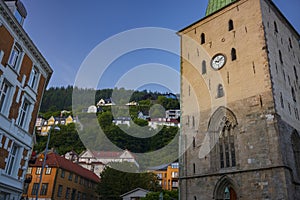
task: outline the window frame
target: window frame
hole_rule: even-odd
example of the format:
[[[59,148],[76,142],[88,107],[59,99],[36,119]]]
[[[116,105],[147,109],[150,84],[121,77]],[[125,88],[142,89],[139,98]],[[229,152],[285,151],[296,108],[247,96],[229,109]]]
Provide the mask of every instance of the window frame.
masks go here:
[[[20,151],[20,146],[18,145],[14,142],[12,142],[9,153],[6,166],[5,167],[5,174],[12,176],[14,176],[15,172],[16,172],[16,168],[14,168],[14,166],[17,161],[19,156],[18,155],[19,149]]]
[[[67,187],[66,190],[65,198],[68,199],[70,198],[71,190],[71,188]]]
[[[31,106],[31,102],[26,98],[25,97],[21,105],[19,110],[18,123],[17,123],[19,127],[24,128],[22,129],[26,129],[26,128],[28,125],[29,120],[28,119],[30,115],[29,113],[30,111]]]
[[[62,197],[63,187],[63,185],[58,185],[57,196],[58,197]]]
[[[200,43],[201,45],[206,43],[205,33],[201,33],[200,38]]]
[[[231,18],[228,22],[228,31],[230,31],[234,30],[234,24],[232,19]]]
[[[207,67],[206,62],[204,59],[202,62],[202,72],[201,70],[202,75],[207,74]]]
[[[233,48],[231,50],[231,60],[233,61],[237,60],[237,55],[236,50],[237,49]]]
[[[225,96],[224,88],[222,84],[218,84],[217,91],[217,98],[221,98]]]
[[[38,183],[33,183],[32,190],[31,191],[31,195],[36,195],[37,193],[38,187]]]
[[[21,46],[17,43],[14,43],[14,44],[11,50],[7,65],[11,67],[14,70],[18,72],[19,69],[21,64],[22,50]]]
[[[52,169],[51,167],[47,167],[45,171],[45,175],[51,175]]]
[[[4,115],[6,115],[7,114],[9,105],[8,104],[10,97],[12,85],[5,79],[1,82],[0,91],[0,113]],[[4,92],[5,87],[6,85],[6,91]]]
[[[42,196],[46,196],[47,195],[48,187],[49,184],[47,183],[42,183],[40,191],[40,195]]]
[[[41,173],[41,169],[43,169],[41,167],[37,167],[36,170],[35,174],[38,175],[42,174]]]
[[[28,83],[27,85],[35,91],[37,88],[39,80],[40,73],[37,67],[34,65],[31,70],[29,78]]]

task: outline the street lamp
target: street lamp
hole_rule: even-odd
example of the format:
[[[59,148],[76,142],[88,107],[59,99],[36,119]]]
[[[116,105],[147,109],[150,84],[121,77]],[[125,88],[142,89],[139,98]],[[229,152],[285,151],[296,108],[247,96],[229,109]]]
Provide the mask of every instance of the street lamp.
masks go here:
[[[37,190],[36,195],[36,200],[38,200],[38,195],[40,188],[40,186],[42,182],[43,173],[46,161],[47,151],[48,153],[48,147],[50,139],[51,131],[52,127],[49,128],[51,129],[47,132],[48,136],[46,146],[44,153],[44,156],[41,170],[40,175],[40,179],[39,181]],[[55,125],[54,130],[60,131],[60,129],[57,125],[56,127]]]

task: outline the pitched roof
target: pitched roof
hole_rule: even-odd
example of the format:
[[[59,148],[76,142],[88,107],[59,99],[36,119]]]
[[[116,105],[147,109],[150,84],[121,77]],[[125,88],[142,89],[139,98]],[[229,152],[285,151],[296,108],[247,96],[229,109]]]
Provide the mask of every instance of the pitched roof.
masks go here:
[[[110,158],[108,159],[115,158],[115,159],[120,158],[135,159],[135,155],[133,154],[129,151],[127,150],[123,150],[125,151],[91,151],[95,158],[101,159]],[[124,158],[124,155],[128,155],[126,156]]]
[[[99,182],[100,180],[100,178],[95,174],[87,169],[84,168],[79,165],[72,162],[73,161],[68,160],[61,156],[53,152],[51,152],[47,154],[46,165],[48,165],[50,167],[54,167],[61,168],[70,172],[74,173],[83,177],[87,179],[91,180],[95,182]],[[37,159],[35,163],[30,165],[32,167],[41,167],[43,161],[39,159]]]
[[[126,196],[137,191],[142,191],[146,193],[147,193],[151,192],[142,188],[138,188],[134,189],[119,196],[122,197]]]

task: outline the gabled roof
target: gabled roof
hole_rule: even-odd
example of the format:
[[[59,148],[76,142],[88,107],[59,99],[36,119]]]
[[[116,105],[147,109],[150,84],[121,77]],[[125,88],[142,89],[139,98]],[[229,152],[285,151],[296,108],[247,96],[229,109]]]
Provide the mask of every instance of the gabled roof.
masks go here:
[[[122,197],[126,196],[137,191],[142,191],[146,193],[149,193],[150,191],[140,188],[135,188],[137,189],[134,189],[128,192],[121,195],[119,196]]]
[[[63,169],[73,173],[81,176],[87,179],[91,180],[95,182],[99,182],[100,180],[100,178],[95,174],[87,169],[84,168],[79,165],[72,162],[73,161],[68,160],[61,156],[55,153],[51,152],[47,154],[46,165],[48,165],[50,167],[54,167]],[[34,164],[30,164],[31,167],[41,167],[43,161],[39,159],[38,158]]]

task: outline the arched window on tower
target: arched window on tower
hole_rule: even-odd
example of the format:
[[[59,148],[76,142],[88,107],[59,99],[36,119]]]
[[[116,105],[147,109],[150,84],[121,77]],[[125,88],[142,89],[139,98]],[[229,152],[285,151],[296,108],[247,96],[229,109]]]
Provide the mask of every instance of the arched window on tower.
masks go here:
[[[276,21],[274,21],[274,29],[275,33],[278,33],[278,30]]]
[[[219,145],[220,163],[220,167],[223,168],[233,167],[236,166],[235,146],[234,143],[234,136],[232,132],[232,128],[230,123],[231,122],[227,121],[223,129],[219,139]]]
[[[231,57],[232,61],[236,60],[237,58],[236,54],[236,50],[237,49],[233,48],[231,50]]]
[[[292,149],[293,149],[295,165],[296,173],[300,179],[300,137],[297,131],[294,131],[291,136]]]
[[[217,90],[217,98],[220,98],[224,96],[224,92],[223,85],[221,84],[219,84]]]
[[[295,91],[293,87],[291,87],[291,90],[293,101],[296,102],[296,98]]]
[[[200,40],[201,38],[201,44],[204,44],[205,42],[205,34],[203,33],[202,32],[201,36]]]
[[[289,38],[289,44],[290,48],[293,48],[291,38]]]
[[[210,144],[213,145],[213,148],[210,155],[212,170],[219,171],[220,169],[227,168],[235,167],[238,162],[236,158],[235,143],[237,136],[238,138],[236,127],[238,123],[236,118],[233,112],[227,108],[220,106],[214,113],[211,117],[209,121],[209,125],[208,129],[210,137]]]
[[[230,31],[234,29],[234,25],[233,20],[230,19],[228,23],[228,30]]]
[[[204,59],[202,62],[202,74],[206,74],[206,61]]]
[[[282,54],[280,50],[279,51],[279,58],[282,65],[283,63]]]
[[[295,66],[293,66],[295,76],[296,80],[297,82],[298,80],[298,76],[297,71]]]

